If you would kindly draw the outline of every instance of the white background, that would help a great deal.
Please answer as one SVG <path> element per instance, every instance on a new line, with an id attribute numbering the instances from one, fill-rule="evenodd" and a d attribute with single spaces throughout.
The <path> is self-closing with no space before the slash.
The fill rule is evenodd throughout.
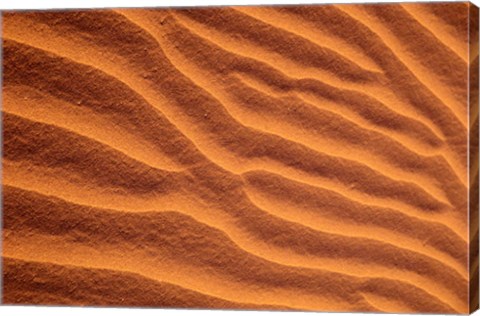
<path id="1" fill-rule="evenodd" d="M 0 2 L 0 10 L 9 9 L 38 9 L 61 8 L 91 8 L 114 7 L 137 7 L 148 6 L 152 7 L 181 6 L 214 5 L 239 5 L 262 4 L 282 4 L 333 3 L 400 2 L 393 0 L 382 1 L 380 0 L 325 0 L 307 1 L 291 0 L 177 0 L 173 1 L 151 0 L 70 0 L 66 1 L 44 0 L 40 1 L 32 0 L 8 0 Z M 141 309 L 119 308 L 78 308 L 56 307 L 22 307 L 2 306 L 0 309 L 0 315 L 10 316 L 11 315 L 37 315 L 41 316 L 52 315 L 68 315 L 79 316 L 90 315 L 141 316 L 157 315 L 174 316 L 191 316 L 195 315 L 204 316 L 280 316 L 321 315 L 325 316 L 337 313 L 311 313 L 287 312 L 232 311 L 189 310 Z M 356 315 L 362 315 L 357 313 L 343 313 L 337 315 L 343 315 L 347 316 Z M 480 0 L 471 1 L 478 6 L 480 6 Z M 407 0 L 406 2 L 419 2 Z M 474 314 L 479 316 L 480 312 Z"/>

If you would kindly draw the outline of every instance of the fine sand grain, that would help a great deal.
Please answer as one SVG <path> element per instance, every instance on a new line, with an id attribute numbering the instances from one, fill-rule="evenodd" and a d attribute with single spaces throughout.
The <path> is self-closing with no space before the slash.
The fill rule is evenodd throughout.
<path id="1" fill-rule="evenodd" d="M 138 9 L 3 13 L 3 172 L 4 208 L 3 248 L 4 304 L 178 307 L 242 309 L 462 313 L 469 312 L 468 223 L 468 70 L 478 57 L 468 53 L 468 3 L 414 4 L 212 8 L 204 9 Z"/>

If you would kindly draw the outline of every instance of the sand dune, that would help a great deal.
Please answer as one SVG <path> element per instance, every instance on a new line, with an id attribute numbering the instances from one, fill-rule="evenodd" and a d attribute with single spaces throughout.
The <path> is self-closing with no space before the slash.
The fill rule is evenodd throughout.
<path id="1" fill-rule="evenodd" d="M 472 295 L 478 270 L 478 225 L 472 225 L 479 212 L 467 212 L 479 203 L 473 197 L 478 190 L 478 139 L 468 136 L 478 130 L 478 91 L 467 89 L 470 69 L 478 68 L 478 44 L 469 44 L 469 15 L 475 8 L 467 4 L 414 4 L 263 7 L 234 7 L 199 9 L 127 9 L 3 13 L 3 176 L 4 208 L 3 247 L 4 303 L 12 304 L 80 305 L 391 312 L 467 313 L 479 303 Z"/>

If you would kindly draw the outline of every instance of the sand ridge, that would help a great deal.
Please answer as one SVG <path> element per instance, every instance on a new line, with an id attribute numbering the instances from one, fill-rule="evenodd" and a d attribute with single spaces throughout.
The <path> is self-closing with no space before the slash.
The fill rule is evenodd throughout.
<path id="1" fill-rule="evenodd" d="M 4 154 L 2 158 L 4 198 L 4 303 L 78 305 L 393 312 L 466 313 L 469 309 L 469 286 L 474 264 L 468 266 L 470 243 L 478 237 L 478 227 L 469 227 L 468 196 L 478 183 L 478 165 L 468 166 L 468 132 L 478 126 L 478 109 L 469 122 L 467 75 L 475 61 L 469 54 L 468 29 L 469 3 L 429 4 L 348 5 L 161 9 L 125 9 L 29 12 L 7 12 L 3 14 L 3 110 Z"/>

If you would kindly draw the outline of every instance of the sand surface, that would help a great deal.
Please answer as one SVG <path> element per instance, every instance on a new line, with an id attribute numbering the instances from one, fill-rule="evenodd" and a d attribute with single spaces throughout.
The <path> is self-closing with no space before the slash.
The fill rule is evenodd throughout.
<path id="1" fill-rule="evenodd" d="M 4 139 L 3 174 L 4 211 L 3 244 L 4 304 L 183 307 L 202 308 L 459 313 L 468 313 L 469 281 L 468 164 L 468 64 L 478 62 L 478 47 L 473 57 L 468 44 L 468 4 L 416 4 L 214 8 L 204 9 L 132 9 L 50 12 L 5 12 L 3 18 L 3 117 Z M 478 184 L 478 163 L 473 173 Z M 472 124 L 478 125 L 478 110 Z"/>

